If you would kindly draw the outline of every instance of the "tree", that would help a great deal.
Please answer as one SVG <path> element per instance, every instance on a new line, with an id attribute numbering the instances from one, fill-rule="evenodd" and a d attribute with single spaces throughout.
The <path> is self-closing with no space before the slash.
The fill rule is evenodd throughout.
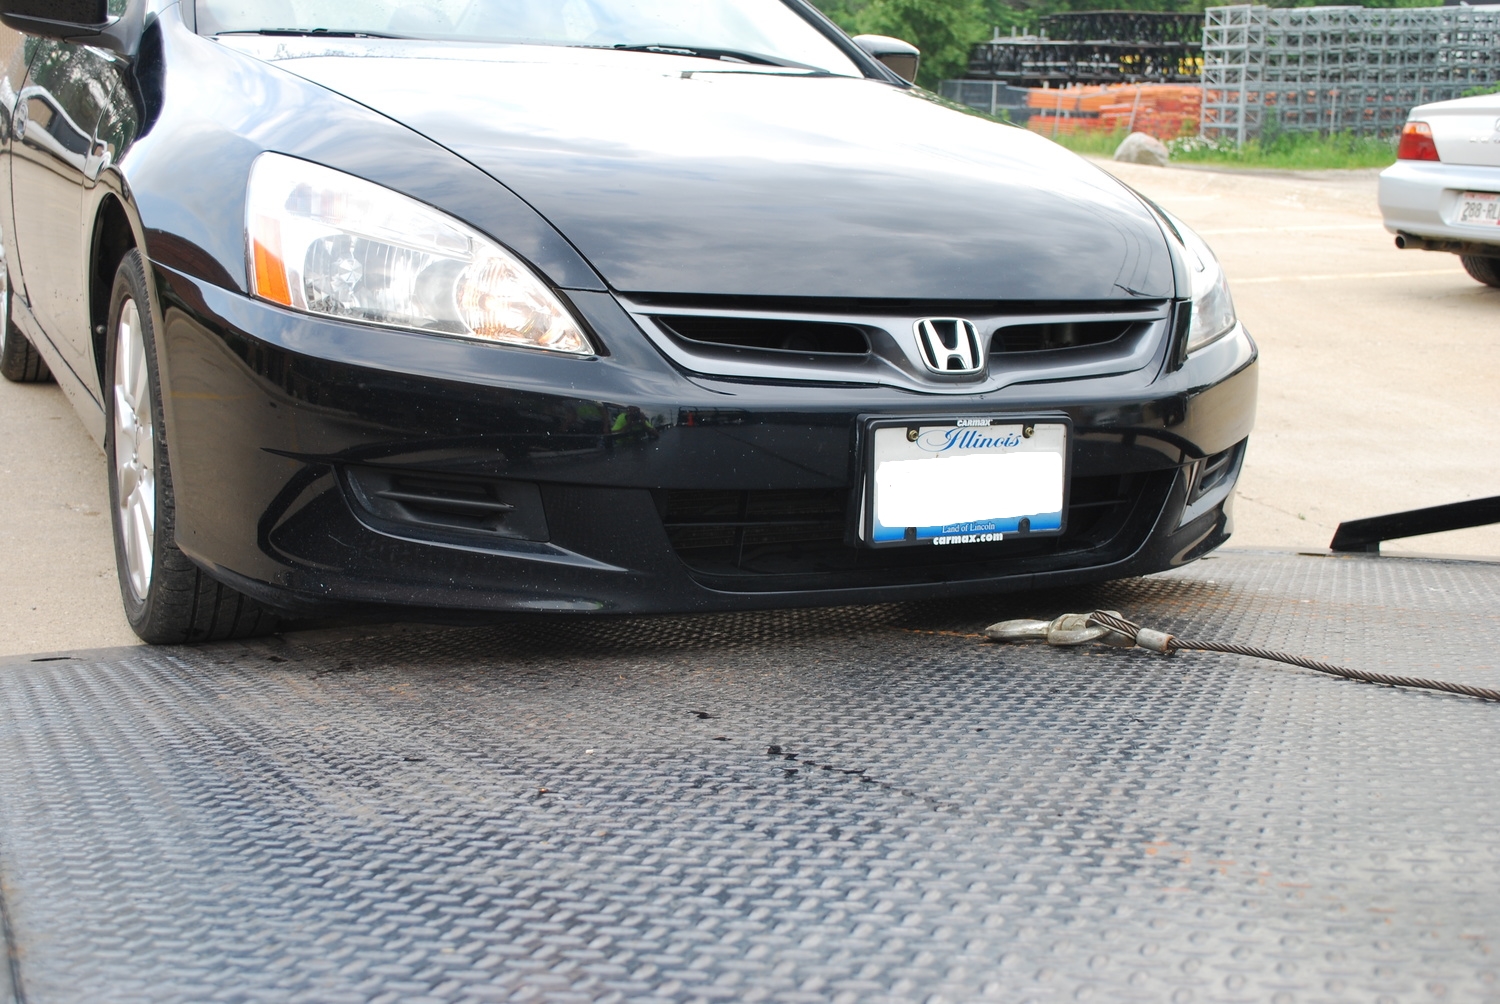
<path id="1" fill-rule="evenodd" d="M 967 69 L 969 52 L 974 44 L 988 40 L 994 30 L 1007 31 L 1012 27 L 1026 28 L 1034 22 L 1035 14 L 1057 9 L 1067 0 L 813 0 L 821 10 L 851 34 L 868 33 L 898 37 L 917 46 L 922 53 L 918 82 L 933 89 L 940 80 L 963 77 Z M 1098 6 L 1085 0 L 1077 0 L 1081 5 Z"/>
<path id="2" fill-rule="evenodd" d="M 980 0 L 872 0 L 856 15 L 855 22 L 860 32 L 901 38 L 917 46 L 922 52 L 918 81 L 925 87 L 935 88 L 939 80 L 963 76 L 967 69 L 969 52 L 973 45 L 989 37 L 990 29 Z"/>

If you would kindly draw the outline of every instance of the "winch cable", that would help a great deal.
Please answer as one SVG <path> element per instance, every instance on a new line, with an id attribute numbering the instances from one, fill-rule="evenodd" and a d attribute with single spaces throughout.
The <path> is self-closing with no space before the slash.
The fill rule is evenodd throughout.
<path id="1" fill-rule="evenodd" d="M 1055 645 L 1068 646 L 1097 642 L 1118 647 L 1140 647 L 1166 655 L 1179 651 L 1196 651 L 1238 655 L 1283 663 L 1345 679 L 1391 686 L 1434 690 L 1500 703 L 1500 690 L 1444 681 L 1393 675 L 1346 668 L 1318 660 L 1248 645 L 1190 640 L 1141 626 L 1125 618 L 1118 611 L 1095 611 L 1089 614 L 1066 614 L 1051 621 L 1024 620 L 999 622 L 987 628 L 984 635 L 993 641 L 1008 642 L 1039 640 Z"/>

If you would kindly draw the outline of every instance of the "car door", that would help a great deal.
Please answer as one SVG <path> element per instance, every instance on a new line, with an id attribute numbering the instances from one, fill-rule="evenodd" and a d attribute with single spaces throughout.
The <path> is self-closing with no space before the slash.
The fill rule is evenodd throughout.
<path id="1" fill-rule="evenodd" d="M 0 241 L 9 289 L 16 295 L 22 294 L 19 272 L 15 265 L 18 260 L 14 237 L 13 217 L 11 199 L 11 143 L 17 123 L 13 116 L 24 84 L 28 55 L 22 34 L 7 28 L 0 28 L 0 96 Z"/>
<path id="2" fill-rule="evenodd" d="M 91 372 L 87 269 L 89 237 L 82 220 L 85 188 L 92 186 L 110 154 L 99 133 L 113 87 L 114 57 L 93 48 L 30 38 L 26 46 L 35 48 L 13 122 L 12 181 L 15 241 L 30 305 L 40 325 L 80 377 Z M 84 379 L 92 389 L 97 382 Z"/>

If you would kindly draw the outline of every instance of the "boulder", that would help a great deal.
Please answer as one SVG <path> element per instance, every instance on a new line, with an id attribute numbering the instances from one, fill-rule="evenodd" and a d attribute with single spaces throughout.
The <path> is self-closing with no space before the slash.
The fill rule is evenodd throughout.
<path id="1" fill-rule="evenodd" d="M 1134 132 L 1127 136 L 1117 149 L 1113 157 L 1115 161 L 1156 166 L 1168 166 L 1170 159 L 1169 150 L 1163 143 L 1148 134 L 1140 132 Z"/>

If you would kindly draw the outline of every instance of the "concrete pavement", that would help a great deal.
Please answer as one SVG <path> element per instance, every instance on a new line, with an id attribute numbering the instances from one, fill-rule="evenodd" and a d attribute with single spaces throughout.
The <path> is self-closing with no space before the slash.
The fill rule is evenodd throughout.
<path id="1" fill-rule="evenodd" d="M 0 552 L 6 556 L 0 563 L 0 654 L 93 648 L 137 643 L 124 618 L 115 573 L 103 455 L 56 384 L 19 385 L 0 380 L 0 425 L 10 432 L 0 444 Z"/>
<path id="2" fill-rule="evenodd" d="M 1262 348 L 1261 404 L 1236 507 L 1235 546 L 1325 548 L 1341 520 L 1500 494 L 1500 427 L 1493 418 L 1500 389 L 1500 291 L 1470 280 L 1455 255 L 1397 250 L 1381 225 L 1376 200 L 1376 172 L 1247 173 L 1155 168 L 1099 162 L 1178 216 L 1209 240 L 1228 272 L 1236 306 Z M 1500 556 L 1500 526 L 1392 541 L 1384 552 Z"/>

